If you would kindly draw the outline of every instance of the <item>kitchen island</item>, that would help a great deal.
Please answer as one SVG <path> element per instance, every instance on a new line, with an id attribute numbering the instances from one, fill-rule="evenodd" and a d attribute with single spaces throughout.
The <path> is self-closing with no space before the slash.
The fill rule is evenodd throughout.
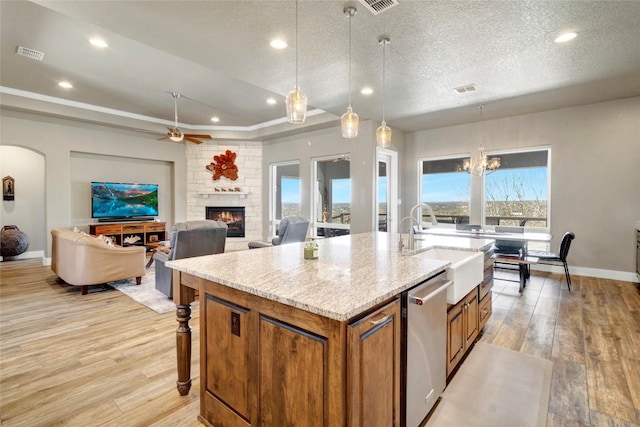
<path id="1" fill-rule="evenodd" d="M 414 250 L 399 250 L 399 234 L 375 232 L 342 236 L 318 241 L 319 257 L 315 260 L 304 260 L 302 243 L 172 261 L 166 265 L 174 269 L 174 295 L 179 325 L 177 333 L 179 375 L 178 388 L 181 394 L 189 393 L 190 333 L 188 322 L 195 289 L 200 293 L 201 378 L 201 410 L 199 418 L 204 424 L 219 426 L 282 425 L 400 425 L 400 294 L 445 270 L 451 263 L 421 256 L 421 252 L 434 247 L 483 252 L 493 240 L 452 238 L 433 236 L 417 242 Z"/>

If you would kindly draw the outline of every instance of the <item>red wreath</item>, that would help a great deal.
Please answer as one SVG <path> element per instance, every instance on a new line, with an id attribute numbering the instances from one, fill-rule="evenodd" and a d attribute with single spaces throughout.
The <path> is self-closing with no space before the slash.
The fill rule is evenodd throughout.
<path id="1" fill-rule="evenodd" d="M 224 154 L 217 155 L 213 157 L 214 161 L 205 167 L 205 168 L 213 173 L 212 180 L 218 180 L 222 176 L 223 176 L 231 180 L 238 180 L 238 167 L 234 163 L 237 154 L 227 149 Z"/>

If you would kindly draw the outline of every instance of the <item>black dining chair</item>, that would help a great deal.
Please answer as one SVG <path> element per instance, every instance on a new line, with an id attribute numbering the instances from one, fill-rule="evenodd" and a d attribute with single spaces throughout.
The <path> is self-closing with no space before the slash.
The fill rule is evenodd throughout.
<path id="1" fill-rule="evenodd" d="M 539 251 L 529 251 L 530 256 L 538 258 L 540 264 L 558 265 L 562 264 L 564 268 L 566 280 L 569 291 L 571 291 L 571 281 L 567 259 L 567 258 L 571 244 L 575 237 L 574 232 L 566 232 L 561 240 L 559 252 L 555 253 Z"/>

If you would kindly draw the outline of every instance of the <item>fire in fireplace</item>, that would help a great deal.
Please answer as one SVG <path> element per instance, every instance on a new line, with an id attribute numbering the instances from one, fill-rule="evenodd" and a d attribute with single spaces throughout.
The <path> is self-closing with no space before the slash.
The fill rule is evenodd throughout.
<path id="1" fill-rule="evenodd" d="M 224 207 L 210 206 L 206 208 L 206 219 L 213 220 L 222 221 L 226 223 L 228 228 L 227 233 L 227 237 L 245 237 L 245 207 Z"/>

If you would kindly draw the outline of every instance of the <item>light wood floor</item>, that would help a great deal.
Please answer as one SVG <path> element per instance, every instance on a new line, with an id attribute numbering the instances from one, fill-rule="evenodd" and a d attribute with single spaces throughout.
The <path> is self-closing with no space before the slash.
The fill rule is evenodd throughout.
<path id="1" fill-rule="evenodd" d="M 518 294 L 517 283 L 495 279 L 493 293 L 493 313 L 480 339 L 485 342 L 533 355 L 553 361 L 552 385 L 547 423 L 547 427 L 568 426 L 598 426 L 623 427 L 640 425 L 640 287 L 636 283 L 572 276 L 572 292 L 568 291 L 563 275 L 533 275 L 522 295 Z M 498 271 L 496 277 L 506 278 L 510 273 Z"/>
<path id="2" fill-rule="evenodd" d="M 199 380 L 198 311 L 193 311 L 193 386 L 188 397 L 180 397 L 175 388 L 175 331 L 177 324 L 173 313 L 158 315 L 113 289 L 81 296 L 79 289 L 56 283 L 54 274 L 37 259 L 0 263 L 0 426 L 202 426 L 197 420 Z M 552 389 L 547 426 L 607 426 L 620 427 L 640 425 L 640 289 L 633 283 L 574 276 L 573 292 L 569 293 L 559 275 L 533 277 L 522 296 L 518 295 L 516 283 L 496 280 L 493 295 L 494 312 L 480 340 L 554 361 Z"/>

